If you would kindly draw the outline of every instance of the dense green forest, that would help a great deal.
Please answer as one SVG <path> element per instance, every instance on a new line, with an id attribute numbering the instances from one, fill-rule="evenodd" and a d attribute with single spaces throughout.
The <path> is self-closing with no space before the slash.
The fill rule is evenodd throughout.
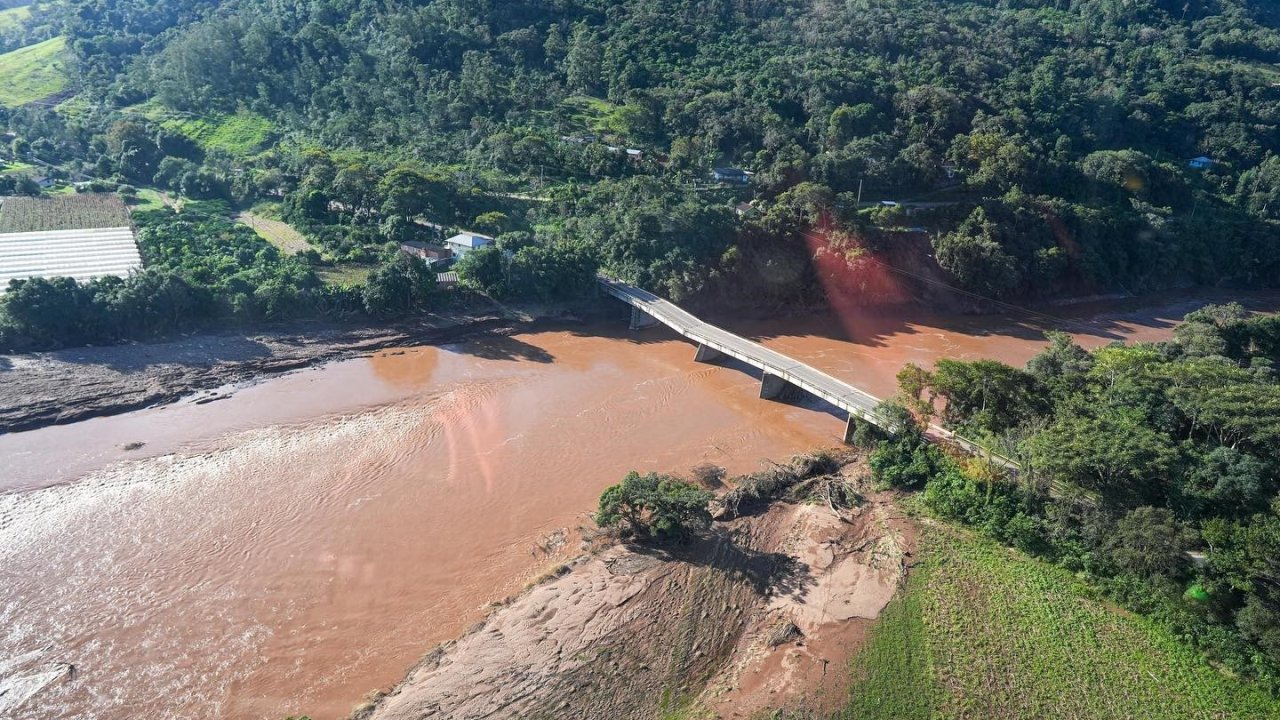
<path id="1" fill-rule="evenodd" d="M 53 29 L 68 38 L 78 96 L 53 107 L 38 103 L 0 112 L 14 137 L 5 152 L 56 164 L 67 176 L 166 189 L 192 198 L 283 201 L 286 213 L 335 262 L 372 262 L 388 240 L 428 239 L 456 226 L 516 235 L 504 243 L 527 270 L 493 279 L 494 260 L 461 269 L 471 284 L 513 297 L 572 297 L 582 284 L 548 287 L 549 279 L 598 267 L 683 299 L 712 298 L 820 302 L 862 259 L 878 258 L 989 298 L 1018 298 L 1215 283 L 1268 284 L 1280 274 L 1280 158 L 1280 16 L 1272 3 L 1246 0 L 857 0 L 853 2 L 712 0 L 506 2 L 327 0 L 303 3 L 255 0 L 71 0 L 39 6 L 22 29 L 35 41 Z M 712 183 L 710 170 L 735 165 L 753 173 L 746 187 Z M 857 301 L 891 300 L 882 287 L 854 281 Z M 731 212 L 743 200 L 753 200 L 750 212 Z"/>
<path id="2" fill-rule="evenodd" d="M 1045 557 L 1086 578 L 1130 608 L 1151 617 L 1216 664 L 1280 692 L 1280 386 L 1274 367 L 1280 356 L 1280 317 L 1251 315 L 1235 305 L 1210 306 L 1188 315 L 1169 342 L 1128 346 L 1118 344 L 1087 352 L 1061 333 L 1022 370 L 991 361 L 940 361 L 932 372 L 908 365 L 899 376 L 903 404 L 885 406 L 908 431 L 875 444 L 871 464 L 881 480 L 898 487 L 920 490 L 923 504 L 943 517 L 959 520 L 1023 551 Z M 951 457 L 923 439 L 919 422 L 936 420 L 990 446 L 1022 466 L 1016 475 L 980 460 Z"/>

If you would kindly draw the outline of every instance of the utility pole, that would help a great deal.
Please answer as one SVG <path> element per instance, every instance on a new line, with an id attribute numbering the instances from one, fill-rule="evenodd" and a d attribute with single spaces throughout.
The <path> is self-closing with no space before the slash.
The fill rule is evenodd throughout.
<path id="1" fill-rule="evenodd" d="M 857 198 L 856 205 L 856 211 L 861 209 L 862 196 L 863 184 L 863 178 L 860 178 L 859 182 Z"/>

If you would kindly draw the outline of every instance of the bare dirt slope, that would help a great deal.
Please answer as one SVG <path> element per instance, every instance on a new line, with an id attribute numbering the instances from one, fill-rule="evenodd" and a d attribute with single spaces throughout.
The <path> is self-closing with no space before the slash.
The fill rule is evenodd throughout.
<path id="1" fill-rule="evenodd" d="M 577 561 L 570 572 L 534 588 L 497 612 L 471 633 L 432 652 L 390 695 L 356 715 L 381 720 L 503 718 L 652 718 L 661 711 L 691 707 L 710 716 L 745 717 L 760 709 L 812 704 L 827 678 L 838 679 L 865 623 L 878 614 L 899 583 L 911 536 L 902 532 L 887 496 L 877 496 L 841 520 L 824 505 L 777 502 L 751 516 L 717 524 L 711 536 L 687 547 L 666 551 L 619 546 Z M 833 682 L 827 696 L 839 698 L 841 686 Z"/>

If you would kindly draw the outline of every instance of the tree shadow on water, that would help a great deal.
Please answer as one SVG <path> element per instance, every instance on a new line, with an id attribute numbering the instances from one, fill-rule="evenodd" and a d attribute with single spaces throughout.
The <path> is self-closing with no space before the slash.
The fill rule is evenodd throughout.
<path id="1" fill-rule="evenodd" d="M 514 361 L 530 361 L 540 363 L 552 363 L 555 359 L 553 354 L 544 349 L 513 336 L 493 336 L 470 342 L 460 343 L 449 348 L 455 352 L 491 360 Z"/>

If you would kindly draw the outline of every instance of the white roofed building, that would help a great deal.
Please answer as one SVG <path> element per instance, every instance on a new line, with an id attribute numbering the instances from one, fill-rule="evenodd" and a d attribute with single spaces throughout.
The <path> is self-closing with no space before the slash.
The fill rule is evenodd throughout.
<path id="1" fill-rule="evenodd" d="M 452 250 L 454 256 L 459 258 L 463 256 L 468 252 L 493 243 L 495 238 L 474 233 L 464 232 L 451 237 L 444 241 L 446 247 Z"/>

